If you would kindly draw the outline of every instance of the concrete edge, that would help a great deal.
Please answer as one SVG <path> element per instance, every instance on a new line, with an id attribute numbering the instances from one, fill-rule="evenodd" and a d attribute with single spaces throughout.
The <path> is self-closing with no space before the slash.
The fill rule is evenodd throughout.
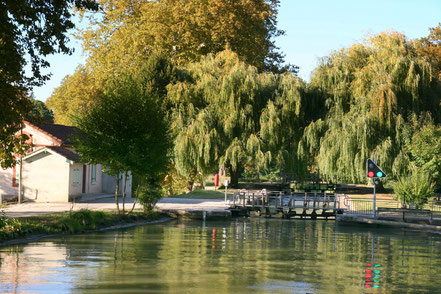
<path id="1" fill-rule="evenodd" d="M 194 219 L 210 220 L 229 219 L 233 216 L 230 210 L 206 210 L 200 209 L 202 210 L 186 209 L 162 209 L 156 208 L 155 211 L 173 218 Z"/>
<path id="2" fill-rule="evenodd" d="M 348 223 L 366 224 L 373 225 L 380 225 L 397 227 L 406 228 L 416 229 L 420 230 L 431 231 L 441 232 L 441 226 L 432 225 L 426 224 L 419 224 L 402 222 L 382 220 L 353 215 L 341 215 L 336 215 L 336 221 Z"/>

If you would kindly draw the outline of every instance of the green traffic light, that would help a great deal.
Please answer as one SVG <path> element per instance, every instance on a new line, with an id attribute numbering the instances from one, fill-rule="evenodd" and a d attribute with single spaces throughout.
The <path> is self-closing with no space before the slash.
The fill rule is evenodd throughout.
<path id="1" fill-rule="evenodd" d="M 383 177 L 383 173 L 380 171 L 379 170 L 376 174 L 378 178 L 379 176 L 379 178 Z"/>

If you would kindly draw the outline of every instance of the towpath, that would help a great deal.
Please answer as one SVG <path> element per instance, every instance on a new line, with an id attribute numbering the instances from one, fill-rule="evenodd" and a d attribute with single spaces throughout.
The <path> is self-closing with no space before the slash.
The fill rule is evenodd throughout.
<path id="1" fill-rule="evenodd" d="M 88 209 L 93 210 L 116 210 L 115 200 L 111 195 L 94 200 L 89 199 L 75 204 L 69 203 L 32 203 L 14 204 L 8 205 L 0 211 L 4 211 L 5 215 L 9 217 L 26 217 L 52 213 L 64 212 L 72 210 Z M 227 207 L 224 202 L 224 200 L 216 199 L 197 199 L 175 198 L 164 198 L 157 203 L 156 208 L 160 210 L 171 210 L 204 211 L 223 211 Z M 131 210 L 134 199 L 130 198 L 127 198 L 125 208 Z M 136 208 L 142 209 L 141 205 L 137 202 Z M 120 202 L 120 209 L 122 208 L 122 204 Z"/>

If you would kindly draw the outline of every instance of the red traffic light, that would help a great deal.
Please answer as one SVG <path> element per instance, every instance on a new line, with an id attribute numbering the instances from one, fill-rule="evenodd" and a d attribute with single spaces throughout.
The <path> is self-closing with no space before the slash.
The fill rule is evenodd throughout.
<path id="1" fill-rule="evenodd" d="M 368 158 L 367 160 L 366 167 L 367 177 L 370 178 L 384 178 L 387 176 L 375 162 Z"/>

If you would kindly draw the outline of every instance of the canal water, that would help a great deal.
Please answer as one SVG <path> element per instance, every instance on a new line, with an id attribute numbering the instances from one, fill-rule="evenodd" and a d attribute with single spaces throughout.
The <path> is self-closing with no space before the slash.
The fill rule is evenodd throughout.
<path id="1" fill-rule="evenodd" d="M 290 220 L 255 218 L 241 218 L 225 222 L 179 221 L 120 230 L 55 238 L 23 245 L 0 248 L 0 292 L 11 293 L 265 293 L 441 293 L 441 235 L 398 229 L 385 229 L 338 225 L 333 221 Z"/>

